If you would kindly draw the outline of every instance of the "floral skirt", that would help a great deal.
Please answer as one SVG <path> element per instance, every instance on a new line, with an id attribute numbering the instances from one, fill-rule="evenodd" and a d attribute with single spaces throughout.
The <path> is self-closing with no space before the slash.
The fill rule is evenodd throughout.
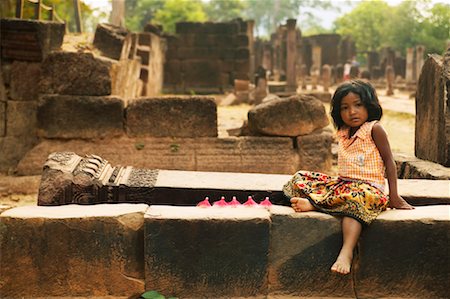
<path id="1" fill-rule="evenodd" d="M 388 205 L 388 198 L 385 194 L 375 187 L 364 181 L 345 180 L 337 177 L 333 177 L 317 172 L 299 171 L 283 186 L 283 192 L 289 199 L 293 197 L 300 197 L 307 198 L 315 208 L 319 211 L 334 215 L 348 216 L 353 218 L 366 225 L 370 224 Z"/>

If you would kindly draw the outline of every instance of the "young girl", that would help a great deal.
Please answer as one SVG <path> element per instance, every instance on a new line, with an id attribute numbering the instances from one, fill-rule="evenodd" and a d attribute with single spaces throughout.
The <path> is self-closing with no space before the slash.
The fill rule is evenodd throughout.
<path id="1" fill-rule="evenodd" d="M 338 128 L 337 135 L 339 143 L 338 158 L 338 177 L 332 177 L 316 172 L 300 171 L 295 174 L 289 182 L 284 185 L 283 192 L 290 199 L 291 205 L 296 212 L 302 212 L 315 210 L 335 215 L 342 216 L 343 245 L 335 263 L 331 266 L 331 270 L 340 274 L 349 274 L 353 257 L 353 251 L 356 245 L 363 226 L 371 223 L 387 206 L 399 209 L 414 209 L 397 192 L 397 176 L 395 164 L 386 133 L 379 121 L 382 115 L 382 109 L 379 103 L 375 90 L 370 83 L 360 80 L 344 82 L 336 90 L 331 102 L 331 114 L 334 124 Z M 389 201 L 384 192 L 385 178 L 384 180 L 385 169 L 389 187 Z"/>

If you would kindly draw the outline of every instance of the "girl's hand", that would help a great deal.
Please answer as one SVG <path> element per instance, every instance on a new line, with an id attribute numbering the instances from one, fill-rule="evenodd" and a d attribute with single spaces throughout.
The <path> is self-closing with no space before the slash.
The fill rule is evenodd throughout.
<path id="1" fill-rule="evenodd" d="M 404 200 L 401 196 L 397 195 L 395 196 L 391 196 L 390 198 L 389 207 L 392 208 L 399 209 L 403 209 L 410 210 L 415 208 L 412 206 Z"/>

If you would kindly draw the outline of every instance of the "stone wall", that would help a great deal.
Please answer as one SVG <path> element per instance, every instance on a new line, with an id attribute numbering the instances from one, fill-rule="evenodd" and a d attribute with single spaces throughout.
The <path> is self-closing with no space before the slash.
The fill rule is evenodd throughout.
<path id="1" fill-rule="evenodd" d="M 56 22 L 12 19 L 0 19 L 1 36 L 0 85 L 0 172 L 10 172 L 26 152 L 34 146 L 38 141 L 36 134 L 38 97 L 39 93 L 39 82 L 41 77 L 43 61 L 50 55 L 51 51 L 59 49 L 62 43 L 66 25 Z"/>
<path id="2" fill-rule="evenodd" d="M 434 54 L 429 56 L 424 65 L 418 81 L 416 97 L 416 120 L 415 143 L 415 154 L 418 158 L 435 162 L 448 167 L 450 166 L 450 68 L 450 49 L 448 49 L 444 57 Z"/>
<path id="3" fill-rule="evenodd" d="M 231 88 L 235 79 L 248 80 L 252 74 L 253 40 L 253 22 L 249 21 L 237 20 L 225 23 L 199 23 L 181 22 L 176 24 L 176 35 L 167 38 L 167 51 L 164 72 L 164 90 L 168 93 L 182 93 L 211 94 L 220 93 Z"/>

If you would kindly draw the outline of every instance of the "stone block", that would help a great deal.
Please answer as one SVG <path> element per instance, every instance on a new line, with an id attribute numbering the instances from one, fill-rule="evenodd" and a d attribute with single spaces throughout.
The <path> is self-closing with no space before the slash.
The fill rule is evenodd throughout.
<path id="1" fill-rule="evenodd" d="M 350 275 L 345 276 L 335 275 L 330 271 L 331 266 L 335 260 L 342 244 L 341 224 L 339 219 L 329 215 L 317 212 L 295 213 L 290 207 L 272 206 L 271 211 L 271 236 L 269 262 L 269 294 L 276 296 L 290 295 L 298 298 L 313 297 L 317 298 L 334 297 L 353 297 L 352 280 Z"/>
<path id="2" fill-rule="evenodd" d="M 188 60 L 182 61 L 182 70 L 184 74 L 185 92 L 189 92 L 192 91 L 196 93 L 211 93 L 213 94 L 220 93 L 221 79 L 221 71 L 220 67 L 221 65 L 220 60 L 206 60 L 199 59 L 195 60 Z"/>
<path id="3" fill-rule="evenodd" d="M 444 180 L 450 180 L 450 168 L 446 167 L 434 162 L 422 160 L 412 156 L 405 155 L 405 154 L 398 153 L 393 156 L 396 162 L 397 170 L 397 174 L 398 178 L 407 179 L 421 179 Z"/>
<path id="4" fill-rule="evenodd" d="M 0 172 L 7 173 L 14 173 L 16 169 L 17 164 L 30 149 L 36 144 L 38 140 L 36 136 L 30 135 L 25 135 L 23 136 L 10 136 L 0 137 Z M 41 171 L 36 169 L 38 175 Z"/>
<path id="5" fill-rule="evenodd" d="M 81 95 L 102 96 L 111 94 L 112 90 L 113 81 L 110 73 L 114 60 L 109 60 L 105 58 L 100 58 L 94 57 L 92 53 L 56 52 L 52 52 L 43 63 L 40 91 L 41 94 Z"/>
<path id="6" fill-rule="evenodd" d="M 2 66 L 1 65 L 0 74 L 0 102 L 3 102 L 7 100 L 7 96 L 6 83 L 4 79 L 4 74 L 3 69 L 6 69 Z M 8 80 L 8 87 L 9 85 L 9 78 Z M 8 69 L 10 69 L 9 66 Z"/>
<path id="7" fill-rule="evenodd" d="M 297 95 L 282 99 L 276 99 L 260 104 L 249 110 L 248 115 L 248 124 L 251 131 L 257 134 L 280 136 L 289 136 L 294 137 L 309 134 L 314 131 L 322 128 L 328 125 L 329 121 L 326 115 L 324 105 L 318 100 L 312 97 L 303 95 Z"/>
<path id="8" fill-rule="evenodd" d="M 252 208 L 222 209 L 204 209 L 191 207 L 151 206 L 145 215 L 145 282 L 146 289 L 150 290 L 155 289 L 165 294 L 181 298 L 188 297 L 193 298 L 200 297 L 213 298 L 247 297 L 251 296 L 264 295 L 267 290 L 267 277 L 269 246 L 269 237 L 270 219 L 269 214 L 265 209 Z"/>
<path id="9" fill-rule="evenodd" d="M 430 55 L 426 60 L 421 70 L 421 73 L 417 84 L 416 101 L 415 153 L 415 156 L 421 159 L 435 162 L 450 168 L 450 110 L 448 107 L 450 101 L 448 97 L 450 90 L 450 55 L 450 49 L 448 49 L 444 57 L 436 54 Z"/>
<path id="10" fill-rule="evenodd" d="M 6 119 L 7 121 L 6 114 L 6 102 L 2 101 L 0 101 L 0 137 L 2 137 L 6 135 Z"/>
<path id="11" fill-rule="evenodd" d="M 124 104 L 120 98 L 114 97 L 100 97 L 78 96 L 56 95 L 44 95 L 39 102 L 37 117 L 38 121 L 38 132 L 39 136 L 49 138 L 100 138 L 116 136 L 123 134 L 123 126 Z"/>
<path id="12" fill-rule="evenodd" d="M 138 295 L 144 291 L 143 228 L 145 211 L 149 207 L 144 204 L 135 205 L 127 204 L 95 205 L 87 206 L 71 205 L 56 207 L 48 207 L 28 206 L 7 210 L 0 215 L 0 224 L 2 228 L 0 235 L 2 258 L 0 262 L 0 294 L 5 298 L 69 296 L 125 296 Z"/>
<path id="13" fill-rule="evenodd" d="M 93 44 L 96 48 L 100 50 L 104 56 L 116 60 L 127 59 L 129 55 L 132 43 L 131 35 L 129 31 L 124 28 L 110 24 L 98 24 L 95 33 Z"/>
<path id="14" fill-rule="evenodd" d="M 307 135 L 298 136 L 296 139 L 297 147 L 299 155 L 300 162 L 299 163 L 301 167 L 297 169 L 307 169 L 311 171 L 318 171 L 323 173 L 327 173 L 331 170 L 333 159 L 331 149 L 331 145 L 334 139 L 332 132 L 319 130 Z"/>
<path id="15" fill-rule="evenodd" d="M 37 128 L 37 102 L 33 101 L 29 102 L 19 101 L 7 101 L 6 104 L 6 136 L 35 136 Z"/>
<path id="16" fill-rule="evenodd" d="M 120 96 L 124 101 L 126 106 L 127 102 L 131 99 L 141 96 L 142 84 L 139 78 L 141 70 L 141 64 L 139 60 L 135 59 L 123 59 L 118 62 L 114 64 L 111 69 L 111 79 L 113 83 L 111 93 L 114 95 Z"/>
<path id="17" fill-rule="evenodd" d="M 10 98 L 14 100 L 37 101 L 39 92 L 39 85 L 41 73 L 41 63 L 31 63 L 16 61 L 14 61 L 11 66 L 10 91 Z"/>
<path id="18" fill-rule="evenodd" d="M 364 233 L 360 241 L 358 264 L 355 275 L 355 292 L 362 298 L 448 298 L 449 260 L 448 248 L 450 225 L 450 206 L 437 206 L 417 207 L 413 211 L 399 210 L 390 210 L 383 213 L 377 219 Z"/>
<path id="19" fill-rule="evenodd" d="M 164 97 L 146 98 L 135 99 L 127 108 L 126 113 L 126 129 L 129 136 L 180 137 L 213 137 L 217 136 L 217 108 L 214 99 L 210 97 L 182 96 L 162 96 Z"/>
<path id="20" fill-rule="evenodd" d="M 164 65 L 164 84 L 167 85 L 177 85 L 181 83 L 183 75 L 181 72 L 181 64 L 180 60 L 178 60 L 172 59 L 174 60 L 167 61 Z"/>
<path id="21" fill-rule="evenodd" d="M 13 18 L 9 19 L 2 18 L 0 21 L 1 37 L 1 57 L 6 60 L 11 60 L 34 61 L 39 62 L 45 59 L 51 51 L 58 50 L 62 44 L 65 32 L 65 24 L 57 22 L 49 21 L 26 20 Z"/>

